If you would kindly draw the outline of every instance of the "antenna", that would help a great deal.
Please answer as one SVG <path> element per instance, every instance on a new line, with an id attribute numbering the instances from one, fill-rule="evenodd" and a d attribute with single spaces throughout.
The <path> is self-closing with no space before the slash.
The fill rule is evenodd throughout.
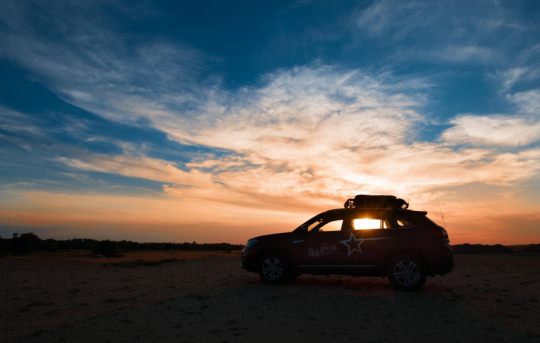
<path id="1" fill-rule="evenodd" d="M 436 195 L 438 202 L 441 214 L 442 220 L 443 218 L 443 224 L 446 231 L 446 227 L 444 217 L 440 203 L 438 196 Z"/>

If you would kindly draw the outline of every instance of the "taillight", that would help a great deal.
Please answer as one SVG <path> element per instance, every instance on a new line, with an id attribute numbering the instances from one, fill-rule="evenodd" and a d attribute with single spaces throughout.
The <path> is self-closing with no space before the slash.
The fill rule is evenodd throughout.
<path id="1" fill-rule="evenodd" d="M 434 236 L 437 237 L 448 237 L 447 231 L 441 228 L 435 228 L 433 229 L 428 229 L 428 232 Z"/>

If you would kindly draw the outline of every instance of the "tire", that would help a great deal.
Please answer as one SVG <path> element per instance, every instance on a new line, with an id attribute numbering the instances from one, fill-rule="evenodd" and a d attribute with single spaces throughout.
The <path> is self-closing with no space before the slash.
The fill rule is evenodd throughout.
<path id="1" fill-rule="evenodd" d="M 277 252 L 271 252 L 264 255 L 260 260 L 258 268 L 259 274 L 263 282 L 270 284 L 283 284 L 292 281 L 291 273 L 291 269 L 287 259 L 284 254 Z"/>
<path id="2" fill-rule="evenodd" d="M 402 291 L 419 291 L 423 287 L 427 280 L 427 272 L 422 262 L 416 257 L 409 255 L 402 255 L 392 259 L 388 266 L 387 275 L 394 288 L 394 289 Z"/>

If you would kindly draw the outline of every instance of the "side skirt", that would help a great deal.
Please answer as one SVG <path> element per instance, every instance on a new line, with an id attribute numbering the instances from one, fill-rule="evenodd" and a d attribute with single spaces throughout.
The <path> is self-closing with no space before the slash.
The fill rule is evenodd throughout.
<path id="1" fill-rule="evenodd" d="M 330 274 L 341 275 L 373 276 L 380 276 L 380 272 L 376 265 L 299 265 L 295 268 L 297 272 L 304 274 L 326 275 Z"/>

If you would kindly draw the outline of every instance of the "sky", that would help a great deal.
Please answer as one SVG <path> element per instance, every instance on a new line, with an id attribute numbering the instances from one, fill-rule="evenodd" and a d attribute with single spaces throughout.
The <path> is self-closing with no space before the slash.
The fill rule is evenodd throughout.
<path id="1" fill-rule="evenodd" d="M 411 202 L 411 209 L 428 211 L 430 218 L 447 228 L 452 243 L 511 244 L 540 243 L 540 3 L 536 1 L 430 1 L 138 1 L 56 1 L 0 1 L 0 235 L 5 238 L 16 232 L 33 232 L 42 238 L 85 238 L 166 242 L 241 242 L 258 235 L 290 231 L 321 211 L 342 207 L 345 200 L 357 194 L 392 194 Z"/>

